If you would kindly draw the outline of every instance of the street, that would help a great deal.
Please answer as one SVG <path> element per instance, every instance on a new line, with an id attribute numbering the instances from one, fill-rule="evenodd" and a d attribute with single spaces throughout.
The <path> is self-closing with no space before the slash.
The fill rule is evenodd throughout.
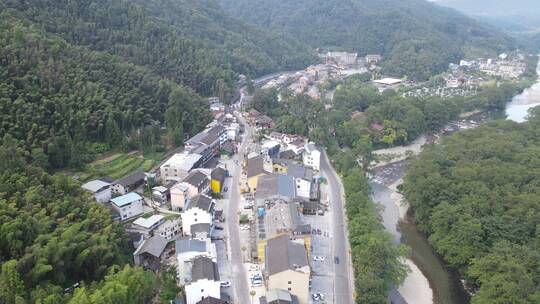
<path id="1" fill-rule="evenodd" d="M 226 214 L 226 218 L 229 246 L 228 244 L 232 269 L 232 282 L 235 293 L 235 303 L 250 303 L 249 288 L 246 279 L 247 275 L 243 264 L 239 228 L 238 224 L 239 220 L 238 213 L 240 198 L 239 179 L 242 172 L 241 164 L 243 163 L 245 151 L 246 147 L 251 139 L 251 129 L 248 124 L 244 122 L 242 117 L 238 116 L 239 121 L 245 125 L 245 133 L 235 158 L 238 162 L 233 162 L 232 179 L 230 187 L 230 196 L 228 202 L 228 206 L 223 210 Z"/>
<path id="2" fill-rule="evenodd" d="M 323 151 L 321 159 L 321 174 L 327 179 L 329 187 L 330 207 L 332 210 L 332 227 L 331 227 L 333 238 L 333 255 L 339 258 L 340 263 L 334 263 L 334 269 L 333 273 L 334 279 L 334 303 L 343 303 L 348 304 L 353 303 L 353 299 L 352 290 L 354 290 L 354 280 L 352 266 L 352 262 L 349 253 L 349 247 L 345 216 L 344 211 L 344 195 L 341 181 L 332 167 L 325 152 Z"/>

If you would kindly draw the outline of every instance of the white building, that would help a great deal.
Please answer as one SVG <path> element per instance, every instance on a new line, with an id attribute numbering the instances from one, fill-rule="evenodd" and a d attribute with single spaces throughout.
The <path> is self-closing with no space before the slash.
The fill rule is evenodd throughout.
<path id="1" fill-rule="evenodd" d="M 321 153 L 316 146 L 312 143 L 307 143 L 305 147 L 303 155 L 303 161 L 304 165 L 309 167 L 317 171 L 320 171 L 320 167 Z"/>
<path id="2" fill-rule="evenodd" d="M 100 180 L 93 180 L 82 185 L 82 188 L 93 194 L 94 197 L 96 201 L 100 203 L 104 203 L 110 201 L 112 193 L 111 188 L 111 184 Z"/>
<path id="3" fill-rule="evenodd" d="M 184 152 L 182 153 L 176 153 L 163 164 L 160 168 L 161 179 L 165 181 L 170 180 L 175 180 L 179 181 L 186 177 L 192 169 L 196 168 L 201 164 L 201 160 L 202 156 L 200 154 Z"/>
<path id="4" fill-rule="evenodd" d="M 221 295 L 220 281 L 217 264 L 207 257 L 198 257 L 193 260 L 191 270 L 191 283 L 185 285 L 186 304 L 196 304 L 204 298 L 211 297 L 219 299 Z"/>
<path id="5" fill-rule="evenodd" d="M 153 215 L 147 218 L 141 217 L 134 221 L 133 224 L 142 228 L 145 232 L 150 233 L 164 222 L 165 220 L 163 215 Z"/>
<path id="6" fill-rule="evenodd" d="M 198 195 L 189 201 L 185 209 L 182 214 L 182 227 L 184 235 L 191 235 L 191 226 L 195 224 L 206 223 L 213 224 L 214 208 L 214 203 L 211 198 L 205 195 Z"/>
<path id="7" fill-rule="evenodd" d="M 143 213 L 143 198 L 136 193 L 131 192 L 131 193 L 111 199 L 111 204 L 114 210 L 119 214 L 122 221 L 126 220 L 135 216 L 137 216 Z"/>
<path id="8" fill-rule="evenodd" d="M 181 221 L 180 217 L 175 219 L 171 219 L 167 220 L 157 227 L 154 232 L 154 235 L 158 235 L 162 237 L 167 240 L 171 240 L 172 239 L 180 233 L 181 227 Z"/>
<path id="9" fill-rule="evenodd" d="M 237 137 L 239 134 L 240 129 L 240 125 L 237 123 L 231 123 L 230 125 L 226 127 L 227 132 L 227 136 L 229 140 L 236 141 Z"/>
<path id="10" fill-rule="evenodd" d="M 179 282 L 183 285 L 189 283 L 189 278 L 188 274 L 191 267 L 191 264 L 196 257 L 206 257 L 210 259 L 214 262 L 216 262 L 217 256 L 216 245 L 212 243 L 210 239 L 201 240 L 187 239 L 183 239 L 175 241 L 175 250 L 177 258 L 177 271 Z"/>

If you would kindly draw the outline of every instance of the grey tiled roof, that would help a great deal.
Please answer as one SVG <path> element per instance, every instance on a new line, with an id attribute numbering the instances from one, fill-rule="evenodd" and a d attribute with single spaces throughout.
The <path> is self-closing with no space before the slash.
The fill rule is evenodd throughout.
<path id="1" fill-rule="evenodd" d="M 145 179 L 146 175 L 142 171 L 138 171 L 134 173 L 119 180 L 114 183 L 116 184 L 120 184 L 123 186 L 129 186 L 137 183 Z"/>
<path id="2" fill-rule="evenodd" d="M 270 174 L 262 176 L 258 179 L 256 197 L 262 199 L 277 196 L 285 198 L 294 198 L 296 195 L 295 182 L 293 176 L 287 175 Z"/>
<path id="3" fill-rule="evenodd" d="M 271 275 L 288 270 L 294 270 L 297 268 L 309 265 L 307 258 L 307 252 L 304 246 L 300 244 L 292 242 L 287 235 L 280 235 L 267 241 L 265 258 L 266 270 L 270 276 Z"/>
<path id="4" fill-rule="evenodd" d="M 303 180 L 311 181 L 313 178 L 313 170 L 309 168 L 307 168 L 301 165 L 295 163 L 293 164 L 289 164 L 287 168 L 287 174 L 292 176 L 296 178 L 305 179 Z"/>
<path id="5" fill-rule="evenodd" d="M 196 303 L 197 304 L 227 304 L 227 302 L 223 300 L 214 298 L 212 297 L 207 297 Z"/>
<path id="6" fill-rule="evenodd" d="M 155 257 L 160 257 L 164 250 L 166 246 L 168 241 L 160 236 L 156 235 L 144 241 L 135 252 L 135 254 L 138 254 L 147 253 Z"/>
<path id="7" fill-rule="evenodd" d="M 202 210 L 209 211 L 213 208 L 212 198 L 208 197 L 209 196 L 198 194 L 200 195 L 195 196 L 188 204 L 186 208 L 186 210 L 197 207 L 198 208 Z"/>
<path id="8" fill-rule="evenodd" d="M 207 175 L 199 171 L 192 171 L 186 178 L 185 177 L 183 181 L 188 183 L 196 187 L 197 187 L 202 183 L 206 181 L 207 183 L 208 179 Z"/>
<path id="9" fill-rule="evenodd" d="M 264 169 L 264 157 L 262 156 L 257 156 L 255 157 L 247 160 L 247 177 L 249 178 L 263 173 L 267 173 Z"/>
<path id="10" fill-rule="evenodd" d="M 181 239 L 183 240 L 178 240 L 175 242 L 176 254 L 187 252 L 205 252 L 206 250 L 206 244 L 204 241 L 189 239 Z"/>
<path id="11" fill-rule="evenodd" d="M 196 237 L 198 238 L 200 237 L 204 237 L 208 238 L 210 235 L 211 225 L 208 223 L 198 223 L 196 224 L 192 224 L 190 228 L 191 233 L 192 237 Z"/>
<path id="12" fill-rule="evenodd" d="M 223 181 L 225 178 L 226 173 L 225 169 L 221 168 L 222 167 L 218 167 L 213 170 L 212 170 L 211 174 L 211 178 L 219 181 Z"/>
<path id="13" fill-rule="evenodd" d="M 207 279 L 211 281 L 219 281 L 219 275 L 217 265 L 208 257 L 201 256 L 197 257 L 193 260 L 192 269 L 192 281 L 195 282 L 202 279 Z"/>

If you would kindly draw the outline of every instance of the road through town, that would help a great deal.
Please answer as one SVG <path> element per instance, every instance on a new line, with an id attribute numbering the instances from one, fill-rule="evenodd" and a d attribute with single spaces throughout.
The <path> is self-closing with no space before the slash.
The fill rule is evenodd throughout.
<path id="1" fill-rule="evenodd" d="M 354 284 L 354 280 L 351 259 L 349 253 L 349 247 L 347 229 L 344 210 L 344 196 L 343 187 L 340 180 L 330 163 L 326 153 L 322 153 L 321 162 L 321 175 L 327 179 L 330 190 L 329 196 L 330 202 L 330 207 L 332 211 L 332 224 L 333 248 L 334 256 L 339 258 L 339 263 L 334 263 L 334 292 L 335 298 L 334 303 L 339 304 L 349 304 L 353 303 L 353 296 L 352 292 Z"/>
<path id="2" fill-rule="evenodd" d="M 238 214 L 240 198 L 240 193 L 239 184 L 242 171 L 241 164 L 243 163 L 246 148 L 251 139 L 251 129 L 248 125 L 244 123 L 243 119 L 240 115 L 236 118 L 245 125 L 245 133 L 235 158 L 237 161 L 234 166 L 229 202 L 227 207 L 226 218 L 229 244 L 230 256 L 232 268 L 233 287 L 235 290 L 235 303 L 250 303 L 249 291 L 249 287 L 246 280 L 246 273 L 243 265 L 240 238 L 238 220 Z"/>

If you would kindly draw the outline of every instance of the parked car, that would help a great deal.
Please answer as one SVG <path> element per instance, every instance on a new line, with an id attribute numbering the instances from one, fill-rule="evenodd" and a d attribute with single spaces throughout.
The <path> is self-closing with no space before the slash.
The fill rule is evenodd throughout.
<path id="1" fill-rule="evenodd" d="M 325 258 L 321 256 L 313 256 L 313 260 L 319 262 L 324 262 Z"/>
<path id="2" fill-rule="evenodd" d="M 318 294 L 319 293 L 312 293 L 312 295 L 311 295 L 313 300 L 315 301 L 320 300 L 320 298 Z"/>
<path id="3" fill-rule="evenodd" d="M 240 228 L 240 230 L 248 230 L 251 228 L 247 225 L 241 225 Z"/>
<path id="4" fill-rule="evenodd" d="M 225 229 L 221 226 L 216 225 L 213 227 L 217 230 L 222 230 Z"/>
<path id="5" fill-rule="evenodd" d="M 228 187 L 224 187 L 223 191 L 226 192 L 228 191 Z"/>
<path id="6" fill-rule="evenodd" d="M 340 261 L 338 256 L 335 256 L 334 258 L 334 262 L 335 264 L 339 264 Z"/>
<path id="7" fill-rule="evenodd" d="M 231 286 L 231 282 L 229 281 L 223 281 L 221 282 L 220 283 L 220 287 L 229 287 Z"/>

